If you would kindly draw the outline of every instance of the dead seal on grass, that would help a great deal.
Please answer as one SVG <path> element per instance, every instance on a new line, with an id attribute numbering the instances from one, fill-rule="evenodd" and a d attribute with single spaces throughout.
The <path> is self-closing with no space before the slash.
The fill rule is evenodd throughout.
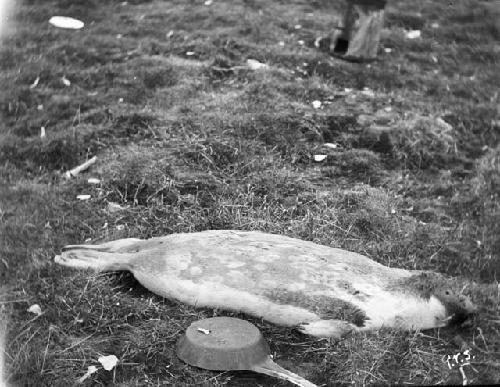
<path id="1" fill-rule="evenodd" d="M 55 262 L 68 267 L 106 271 L 129 270 L 141 284 L 158 295 L 198 307 L 209 307 L 241 312 L 264 319 L 277 325 L 297 327 L 303 333 L 319 337 L 340 337 L 347 332 L 379 329 L 383 327 L 392 327 L 405 330 L 429 329 L 462 322 L 476 310 L 472 302 L 455 287 L 453 280 L 439 274 L 387 267 L 359 254 L 284 236 L 251 231 L 216 230 L 200 232 L 176 234 L 144 240 L 136 239 L 122 239 L 98 245 L 74 245 L 64 247 L 61 255 L 55 256 Z"/>

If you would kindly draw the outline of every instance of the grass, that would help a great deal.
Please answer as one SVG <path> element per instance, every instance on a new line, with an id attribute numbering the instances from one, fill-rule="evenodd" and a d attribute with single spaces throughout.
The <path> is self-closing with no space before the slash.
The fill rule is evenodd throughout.
<path id="1" fill-rule="evenodd" d="M 428 269 L 463 278 L 467 292 L 480 307 L 479 314 L 467 328 L 416 332 L 381 331 L 353 335 L 338 343 L 306 337 L 295 331 L 250 318 L 264 332 L 278 363 L 320 385 L 355 384 L 461 384 L 460 372 L 442 360 L 468 348 L 476 358 L 464 370 L 474 385 L 500 382 L 499 286 L 500 264 L 500 134 L 498 104 L 498 8 L 494 2 L 460 0 L 453 3 L 399 0 L 390 2 L 378 60 L 370 64 L 352 64 L 336 60 L 314 48 L 314 38 L 330 33 L 341 11 L 340 1 L 215 1 L 208 7 L 201 1 L 122 1 L 26 0 L 16 4 L 0 42 L 0 224 L 0 313 L 7 332 L 4 345 L 5 379 L 11 385 L 73 385 L 101 355 L 115 354 L 121 360 L 114 372 L 100 370 L 83 383 L 89 385 L 282 385 L 286 383 L 251 373 L 215 373 L 186 366 L 175 357 L 175 342 L 191 321 L 215 315 L 235 315 L 223 311 L 201 310 L 160 298 L 144 289 L 127 273 L 98 275 L 55 267 L 53 257 L 67 244 L 227 228 L 273 232 L 360 252 L 386 265 L 411 269 Z M 46 23 L 56 13 L 82 19 L 87 25 L 80 31 L 59 30 Z M 74 179 L 66 180 L 61 174 L 97 154 L 99 162 Z M 244 68 L 247 58 L 269 63 L 268 71 L 251 71 Z M 405 40 L 404 30 L 422 29 L 422 39 Z M 31 304 L 40 304 L 43 314 L 38 317 L 25 311 Z M 328 155 L 322 163 L 312 160 L 315 154 Z M 311 107 L 314 99 L 324 102 L 321 110 Z M 77 194 L 91 194 L 89 201 L 76 200 Z M 98 177 L 102 183 L 90 186 L 88 177 Z M 338 144 L 335 149 L 323 146 L 325 142 Z M 40 139 L 40 127 L 45 126 L 46 136 Z"/>

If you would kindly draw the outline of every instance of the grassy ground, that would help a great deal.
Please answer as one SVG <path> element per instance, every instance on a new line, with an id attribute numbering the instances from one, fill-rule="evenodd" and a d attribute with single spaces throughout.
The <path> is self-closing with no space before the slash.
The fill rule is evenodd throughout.
<path id="1" fill-rule="evenodd" d="M 0 44 L 0 312 L 8 318 L 5 348 L 6 380 L 13 385 L 71 386 L 100 355 L 115 354 L 121 362 L 113 372 L 98 370 L 84 385 L 285 385 L 265 376 L 248 373 L 214 373 L 185 366 L 174 354 L 175 341 L 192 320 L 229 313 L 196 309 L 154 296 L 125 273 L 98 275 L 55 267 L 52 259 L 64 244 L 102 241 L 131 236 L 145 238 L 169 233 L 231 228 L 279 233 L 359 252 L 389 266 L 432 270 L 464 277 L 470 284 L 465 290 L 480 307 L 480 314 L 465 330 L 439 330 L 409 333 L 387 330 L 353 335 L 338 343 L 306 337 L 297 332 L 253 319 L 267 338 L 278 363 L 318 384 L 462 384 L 460 370 L 446 366 L 445 357 L 469 348 L 475 357 L 463 371 L 474 384 L 500 382 L 500 199 L 500 114 L 499 95 L 500 19 L 498 1 L 458 0 L 454 2 L 390 0 L 378 61 L 369 65 L 344 63 L 314 49 L 314 38 L 330 33 L 342 8 L 340 2 L 321 0 L 302 1 L 216 0 L 207 7 L 202 0 L 174 1 L 23 0 L 14 10 Z M 70 15 L 87 24 L 81 31 L 58 30 L 46 23 L 52 15 Z M 67 181 L 61 173 L 96 155 L 99 160 L 89 171 Z M 249 57 L 271 65 L 268 71 L 251 71 L 243 68 Z M 421 29 L 422 39 L 405 39 L 405 29 Z M 38 317 L 26 311 L 31 304 L 39 304 L 43 313 Z M 313 162 L 314 154 L 327 154 L 325 161 Z M 102 179 L 99 185 L 87 184 L 89 176 Z M 77 194 L 91 194 L 89 201 L 76 200 Z M 323 101 L 322 109 L 313 109 L 313 100 Z M 323 147 L 324 142 L 337 143 L 337 149 Z M 47 137 L 39 137 L 43 125 Z"/>

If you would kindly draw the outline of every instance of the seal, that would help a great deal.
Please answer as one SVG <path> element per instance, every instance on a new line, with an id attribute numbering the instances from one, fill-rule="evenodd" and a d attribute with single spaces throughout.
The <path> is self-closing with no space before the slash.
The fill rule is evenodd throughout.
<path id="1" fill-rule="evenodd" d="M 217 308 L 241 312 L 264 319 L 277 325 L 297 327 L 303 333 L 318 337 L 340 337 L 351 331 L 360 331 L 391 327 L 406 330 L 428 329 L 461 323 L 477 310 L 470 299 L 461 293 L 454 280 L 437 273 L 387 267 L 357 253 L 284 236 L 253 231 L 213 230 L 201 232 L 174 234 L 145 240 L 129 238 L 117 240 L 97 245 L 72 245 L 64 247 L 61 254 L 55 257 L 55 263 L 69 267 L 102 271 L 129 270 L 143 286 L 160 296 L 198 307 Z"/>

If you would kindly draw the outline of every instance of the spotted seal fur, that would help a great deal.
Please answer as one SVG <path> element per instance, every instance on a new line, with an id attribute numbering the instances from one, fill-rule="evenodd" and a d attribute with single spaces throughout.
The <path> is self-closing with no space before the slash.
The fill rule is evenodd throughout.
<path id="1" fill-rule="evenodd" d="M 434 273 L 387 267 L 359 254 L 284 236 L 251 231 L 216 230 L 193 233 L 174 234 L 145 240 L 135 239 L 122 239 L 98 245 L 74 245 L 64 247 L 61 254 L 55 257 L 55 262 L 69 267 L 102 271 L 126 270 L 131 272 L 141 284 L 156 294 L 198 307 L 210 307 L 243 312 L 283 326 L 295 326 L 304 333 L 319 337 L 339 337 L 352 330 L 360 331 L 391 327 L 407 330 L 436 328 L 463 321 L 476 310 L 472 302 L 453 285 L 453 280 Z"/>

